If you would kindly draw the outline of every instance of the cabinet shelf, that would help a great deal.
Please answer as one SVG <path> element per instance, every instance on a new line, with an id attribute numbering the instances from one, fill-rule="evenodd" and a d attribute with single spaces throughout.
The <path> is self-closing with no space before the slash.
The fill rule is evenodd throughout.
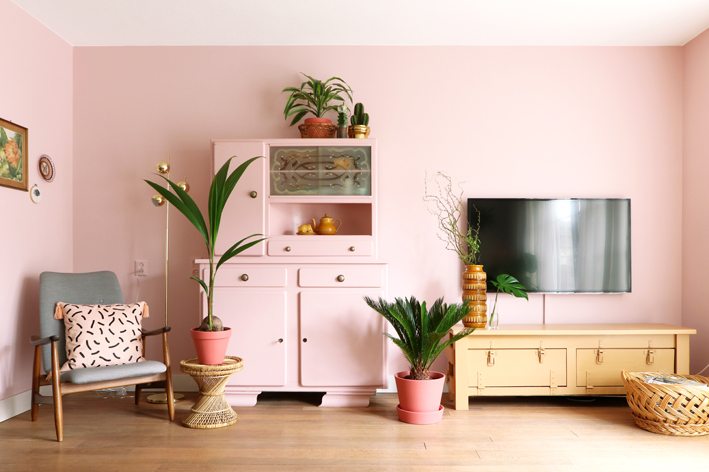
<path id="1" fill-rule="evenodd" d="M 316 196 L 269 196 L 269 204 L 351 204 L 370 204 L 374 201 L 372 196 L 349 196 L 320 195 Z"/>

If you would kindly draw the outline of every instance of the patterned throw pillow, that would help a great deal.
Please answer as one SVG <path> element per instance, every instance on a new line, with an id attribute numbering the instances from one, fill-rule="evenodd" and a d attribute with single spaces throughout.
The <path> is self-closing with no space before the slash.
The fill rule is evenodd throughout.
<path id="1" fill-rule="evenodd" d="M 82 305 L 58 302 L 55 311 L 55 319 L 64 319 L 67 361 L 59 370 L 64 371 L 80 368 L 110 366 L 144 361 L 141 331 L 141 319 L 149 315 L 147 304 L 143 302 L 131 304 L 97 305 Z"/>

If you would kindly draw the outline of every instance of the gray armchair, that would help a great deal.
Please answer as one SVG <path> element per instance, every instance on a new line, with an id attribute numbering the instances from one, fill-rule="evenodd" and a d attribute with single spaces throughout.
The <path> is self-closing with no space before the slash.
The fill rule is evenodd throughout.
<path id="1" fill-rule="evenodd" d="M 34 422 L 38 415 L 39 403 L 53 403 L 57 441 L 63 441 L 63 419 L 62 396 L 66 394 L 129 385 L 136 385 L 135 404 L 139 401 L 140 385 L 153 382 L 164 381 L 167 398 L 168 416 L 170 421 L 174 421 L 174 404 L 167 334 L 171 330 L 168 326 L 152 331 L 142 331 L 143 347 L 147 336 L 161 335 L 162 339 L 163 362 L 146 360 L 138 363 L 104 367 L 74 369 L 60 374 L 59 369 L 66 359 L 64 325 L 63 321 L 54 319 L 55 306 L 58 301 L 79 304 L 123 304 L 123 297 L 117 278 L 113 272 L 102 271 L 87 273 L 65 273 L 45 272 L 40 275 L 40 300 L 39 304 L 40 336 L 32 336 L 31 343 L 35 346 L 32 379 L 32 397 L 31 418 Z M 41 385 L 52 385 L 52 398 L 41 396 L 39 390 Z M 46 378 L 51 371 L 51 379 Z"/>

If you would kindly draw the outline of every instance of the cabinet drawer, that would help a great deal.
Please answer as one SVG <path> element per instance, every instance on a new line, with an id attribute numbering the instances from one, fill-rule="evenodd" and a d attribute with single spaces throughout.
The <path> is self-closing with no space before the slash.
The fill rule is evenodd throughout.
<path id="1" fill-rule="evenodd" d="M 567 381 L 566 372 L 567 353 L 565 349 L 544 349 L 540 355 L 540 349 L 501 349 L 487 350 L 470 350 L 466 353 L 470 367 L 468 378 L 468 386 L 481 388 L 488 387 L 555 387 L 566 386 Z"/>
<path id="2" fill-rule="evenodd" d="M 384 283 L 385 271 L 384 267 L 378 266 L 323 266 L 321 267 L 308 267 L 299 269 L 299 275 L 298 282 L 300 287 L 383 287 Z"/>
<path id="3" fill-rule="evenodd" d="M 270 267 L 258 266 L 240 265 L 237 267 L 222 267 L 215 280 L 215 286 L 220 287 L 284 287 L 286 284 L 286 267 Z M 203 276 L 204 280 L 208 280 L 209 275 L 207 270 L 203 270 Z"/>
<path id="4" fill-rule="evenodd" d="M 675 349 L 602 349 L 577 349 L 577 386 L 590 388 L 595 387 L 611 386 L 622 387 L 623 383 L 621 374 L 623 370 L 632 371 L 655 371 L 673 373 L 675 366 Z"/>
<path id="5" fill-rule="evenodd" d="M 300 236 L 296 238 L 271 238 L 268 242 L 268 255 L 273 256 L 370 256 L 373 252 L 373 242 L 371 236 L 353 237 L 325 236 Z"/>

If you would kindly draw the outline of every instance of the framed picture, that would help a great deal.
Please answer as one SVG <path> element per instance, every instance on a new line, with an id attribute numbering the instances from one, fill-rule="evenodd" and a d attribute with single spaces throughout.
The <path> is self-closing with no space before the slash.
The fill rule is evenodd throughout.
<path id="1" fill-rule="evenodd" d="M 28 129 L 24 127 L 2 119 L 0 119 L 0 185 L 27 191 L 28 187 L 27 167 L 28 161 L 27 153 L 28 149 Z"/>

